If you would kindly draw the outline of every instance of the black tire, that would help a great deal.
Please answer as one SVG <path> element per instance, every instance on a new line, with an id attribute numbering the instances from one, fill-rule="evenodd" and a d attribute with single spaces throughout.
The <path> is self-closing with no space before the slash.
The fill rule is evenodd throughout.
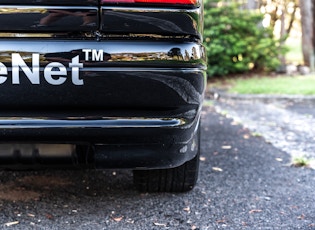
<path id="1" fill-rule="evenodd" d="M 194 188 L 196 184 L 198 178 L 199 170 L 199 155 L 200 150 L 199 146 L 200 140 L 199 132 L 197 132 L 198 138 L 198 152 L 196 156 L 191 160 L 187 162 L 182 165 L 175 168 L 166 169 L 150 170 L 134 170 L 133 172 L 134 184 L 140 192 L 186 192 Z"/>

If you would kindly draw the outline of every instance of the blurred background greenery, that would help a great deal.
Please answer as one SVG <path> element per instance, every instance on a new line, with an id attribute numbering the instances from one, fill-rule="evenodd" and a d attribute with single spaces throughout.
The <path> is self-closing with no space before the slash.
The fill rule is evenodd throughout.
<path id="1" fill-rule="evenodd" d="M 227 0 L 223 1 L 215 0 L 206 0 L 204 9 L 205 17 L 204 44 L 207 50 L 208 66 L 208 77 L 222 77 L 243 74 L 260 74 L 267 75 L 271 73 L 282 73 L 293 74 L 295 65 L 297 72 L 300 65 L 309 68 L 303 74 L 314 71 L 314 47 L 315 43 L 314 34 L 314 0 Z M 290 66 L 291 71 L 287 72 Z"/>

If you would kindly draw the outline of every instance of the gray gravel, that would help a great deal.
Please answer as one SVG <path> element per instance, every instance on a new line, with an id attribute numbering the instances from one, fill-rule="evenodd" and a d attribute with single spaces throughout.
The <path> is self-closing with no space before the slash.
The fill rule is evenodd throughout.
<path id="1" fill-rule="evenodd" d="M 271 143 L 276 147 L 290 154 L 295 157 L 300 157 L 315 158 L 315 108 L 314 104 L 308 101 L 303 102 L 295 102 L 283 100 L 270 103 L 260 101 L 242 100 L 230 100 L 222 99 L 215 102 L 215 107 L 218 112 L 223 113 L 242 124 L 253 132 L 263 136 L 267 141 Z"/>
<path id="2" fill-rule="evenodd" d="M 213 107 L 205 107 L 203 111 L 200 179 L 195 189 L 190 192 L 182 194 L 141 194 L 135 191 L 132 184 L 131 172 L 122 170 L 88 171 L 46 171 L 24 172 L 1 172 L 0 199 L 0 229 L 136 229 L 260 229 L 315 229 L 315 174 L 313 169 L 290 167 L 290 154 L 266 142 L 264 138 L 252 136 L 249 129 L 216 112 Z M 222 108 L 224 104 L 215 104 Z"/>

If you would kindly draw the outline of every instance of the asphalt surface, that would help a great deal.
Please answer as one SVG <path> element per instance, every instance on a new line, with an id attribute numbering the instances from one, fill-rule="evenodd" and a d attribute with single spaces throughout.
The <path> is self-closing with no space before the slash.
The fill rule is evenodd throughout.
<path id="1" fill-rule="evenodd" d="M 253 118 L 237 122 L 237 117 L 247 118 L 240 113 L 248 107 L 254 109 L 265 105 L 254 102 L 246 105 L 221 100 L 216 102 L 211 106 L 205 106 L 202 115 L 202 133 L 200 178 L 197 186 L 191 192 L 180 194 L 141 194 L 134 190 L 131 172 L 122 170 L 88 171 L 65 171 L 1 172 L 0 195 L 0 229 L 138 229 L 275 229 L 315 229 L 315 170 L 308 168 L 291 167 L 291 154 L 267 140 L 263 135 L 269 135 L 269 129 L 260 130 L 262 136 L 256 135 L 251 126 Z M 296 116 L 306 113 L 302 110 L 313 112 L 315 106 L 305 108 L 302 104 L 294 104 L 279 108 Z M 266 104 L 266 106 L 274 106 L 279 113 L 277 105 Z M 265 114 L 266 119 L 271 117 Z M 256 113 L 253 111 L 246 114 Z"/>

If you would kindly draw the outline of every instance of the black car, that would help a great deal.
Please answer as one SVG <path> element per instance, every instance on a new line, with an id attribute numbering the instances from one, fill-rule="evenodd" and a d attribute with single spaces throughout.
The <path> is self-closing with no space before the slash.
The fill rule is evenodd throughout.
<path id="1" fill-rule="evenodd" d="M 73 166 L 79 168 L 125 168 L 134 170 L 134 182 L 139 191 L 158 192 L 179 192 L 191 190 L 196 183 L 198 175 L 200 131 L 200 116 L 204 93 L 206 76 L 205 71 L 206 67 L 205 52 L 202 45 L 203 13 L 202 0 L 0 0 L 0 164 L 3 169 L 60 166 Z"/>

